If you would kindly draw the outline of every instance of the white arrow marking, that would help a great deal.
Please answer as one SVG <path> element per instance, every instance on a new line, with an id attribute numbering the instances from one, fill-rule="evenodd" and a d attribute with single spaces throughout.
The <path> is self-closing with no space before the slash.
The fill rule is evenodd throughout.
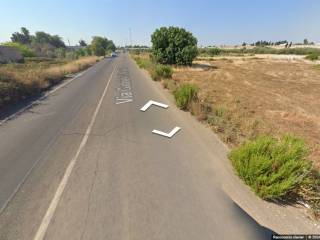
<path id="1" fill-rule="evenodd" d="M 152 105 L 154 105 L 164 108 L 168 108 L 168 105 L 161 103 L 150 100 L 150 101 L 147 102 L 140 110 L 144 112 L 145 111 Z"/>
<path id="2" fill-rule="evenodd" d="M 170 138 L 178 132 L 181 128 L 179 127 L 175 127 L 175 128 L 170 131 L 172 132 L 166 133 L 165 133 L 161 131 L 157 130 L 153 130 L 152 133 L 158 134 L 162 136 L 164 136 Z"/>

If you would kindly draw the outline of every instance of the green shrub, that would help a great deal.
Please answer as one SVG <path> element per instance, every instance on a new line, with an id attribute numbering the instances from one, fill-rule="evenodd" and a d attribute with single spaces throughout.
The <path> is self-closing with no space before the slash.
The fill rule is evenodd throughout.
<path id="1" fill-rule="evenodd" d="M 285 135 L 279 140 L 276 139 L 269 136 L 260 137 L 253 141 L 248 142 L 244 144 L 237 149 L 233 150 L 229 155 L 233 165 L 238 175 L 243 179 L 245 183 L 249 185 L 257 195 L 264 199 L 273 200 L 283 199 L 289 194 L 298 190 L 301 186 L 309 177 L 311 170 L 311 163 L 305 159 L 308 153 L 308 150 L 303 140 L 300 139 L 291 135 Z"/>
<path id="2" fill-rule="evenodd" d="M 172 78 L 173 71 L 171 66 L 166 65 L 158 64 L 153 68 L 155 69 L 151 72 L 151 76 L 153 80 L 157 81 L 163 78 L 167 79 Z"/>
<path id="3" fill-rule="evenodd" d="M 174 95 L 177 106 L 181 109 L 186 110 L 190 109 L 190 103 L 195 100 L 197 99 L 198 90 L 197 86 L 190 84 L 186 84 L 181 86 L 174 91 Z"/>
<path id="4" fill-rule="evenodd" d="M 23 57 L 35 57 L 36 55 L 34 51 L 30 48 L 25 45 L 21 44 L 22 43 L 13 42 L 9 42 L 4 44 L 6 46 L 12 47 L 16 49 L 20 52 Z"/>
<path id="5" fill-rule="evenodd" d="M 308 54 L 305 58 L 312 61 L 318 60 L 319 56 L 319 54 L 317 53 L 312 53 Z"/>
<path id="6" fill-rule="evenodd" d="M 208 52 L 210 56 L 220 55 L 219 54 L 221 53 L 221 49 L 217 48 L 209 48 Z"/>
<path id="7" fill-rule="evenodd" d="M 152 47 L 152 53 L 155 61 L 162 64 L 170 64 L 187 65 L 191 65 L 193 60 L 197 55 L 198 52 L 197 47 L 197 39 L 189 32 L 182 28 L 174 27 L 162 27 L 154 32 L 151 37 Z"/>

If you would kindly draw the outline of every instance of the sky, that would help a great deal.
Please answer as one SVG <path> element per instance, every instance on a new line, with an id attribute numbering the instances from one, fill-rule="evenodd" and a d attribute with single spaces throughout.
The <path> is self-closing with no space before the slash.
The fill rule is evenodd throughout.
<path id="1" fill-rule="evenodd" d="M 261 40 L 273 41 L 284 40 L 295 42 L 302 42 L 304 38 L 316 42 L 320 42 L 320 0 L 218 0 L 159 0 L 155 1 L 139 0 L 53 0 L 0 0 L 0 42 L 9 41 L 12 33 L 20 30 L 21 27 L 26 27 L 32 34 L 38 30 L 60 35 L 67 44 L 76 45 L 79 39 L 84 39 L 90 43 L 92 36 L 104 36 L 114 41 L 116 45 L 137 44 L 151 46 L 150 37 L 154 29 L 164 26 L 175 26 L 182 27 L 193 33 L 198 40 L 199 46 L 249 43 Z M 130 39 L 130 28 L 131 30 L 131 42 Z"/>

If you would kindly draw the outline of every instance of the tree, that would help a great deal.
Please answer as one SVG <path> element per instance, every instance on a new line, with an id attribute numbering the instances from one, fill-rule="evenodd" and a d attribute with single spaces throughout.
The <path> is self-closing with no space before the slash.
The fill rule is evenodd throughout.
<path id="1" fill-rule="evenodd" d="M 116 49 L 116 47 L 112 40 L 108 40 L 108 41 L 107 45 L 106 50 L 115 51 Z"/>
<path id="2" fill-rule="evenodd" d="M 87 45 L 87 44 L 84 40 L 80 39 L 82 40 L 79 40 L 79 45 L 83 47 L 86 47 Z"/>
<path id="3" fill-rule="evenodd" d="M 11 37 L 11 41 L 14 42 L 23 44 L 27 44 L 31 42 L 31 37 L 29 31 L 29 30 L 24 27 L 21 28 L 21 33 L 17 32 L 13 33 Z"/>
<path id="4" fill-rule="evenodd" d="M 57 48 L 64 48 L 66 47 L 64 42 L 63 42 L 61 37 L 57 35 L 51 35 L 42 31 L 37 31 L 39 32 L 36 32 L 34 37 L 32 39 L 33 42 L 43 44 L 49 44 Z"/>
<path id="5" fill-rule="evenodd" d="M 308 45 L 309 44 L 308 39 L 304 39 L 303 42 L 304 45 Z"/>
<path id="6" fill-rule="evenodd" d="M 105 55 L 105 51 L 107 43 L 106 38 L 101 37 L 97 36 L 95 36 L 92 41 L 91 44 L 91 49 L 93 54 L 97 56 L 103 56 Z"/>
<path id="7" fill-rule="evenodd" d="M 174 27 L 161 27 L 160 29 L 156 29 L 151 37 L 152 47 L 152 51 L 154 59 L 158 62 L 164 64 L 191 65 L 193 60 L 197 55 L 198 52 L 197 47 L 197 39 L 189 32 L 182 28 Z"/>
<path id="8" fill-rule="evenodd" d="M 103 56 L 105 55 L 107 51 L 113 51 L 116 49 L 115 45 L 112 40 L 108 40 L 107 38 L 98 36 L 94 36 L 92 41 L 91 44 L 91 49 L 93 54 L 97 56 Z"/>

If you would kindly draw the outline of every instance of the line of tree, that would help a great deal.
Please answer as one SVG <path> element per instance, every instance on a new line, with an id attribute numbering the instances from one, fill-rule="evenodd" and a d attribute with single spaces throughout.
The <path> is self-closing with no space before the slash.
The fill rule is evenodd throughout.
<path id="1" fill-rule="evenodd" d="M 42 31 L 37 31 L 34 35 L 30 35 L 30 34 L 29 30 L 24 27 L 22 27 L 20 32 L 16 32 L 12 34 L 11 39 L 12 42 L 23 44 L 30 44 L 34 43 L 43 44 L 49 44 L 57 48 L 65 48 L 66 46 L 61 37 L 57 35 L 52 35 Z"/>
<path id="2" fill-rule="evenodd" d="M 90 44 L 87 44 L 83 39 L 79 40 L 79 46 L 67 47 L 62 38 L 58 35 L 52 35 L 48 33 L 42 31 L 38 31 L 33 35 L 31 35 L 28 29 L 24 27 L 22 27 L 20 32 L 16 32 L 12 34 L 11 38 L 11 42 L 6 43 L 5 45 L 17 48 L 20 52 L 24 48 L 23 55 L 26 57 L 37 56 L 48 57 L 71 58 L 77 58 L 81 56 L 91 55 L 104 56 L 110 52 L 115 51 L 116 47 L 112 40 L 106 39 L 108 38 L 98 36 L 94 36 Z"/>
<path id="3" fill-rule="evenodd" d="M 144 45 L 126 45 L 125 48 L 131 48 L 140 49 L 140 48 L 144 49 L 148 49 L 151 47 Z"/>
<path id="4" fill-rule="evenodd" d="M 283 40 L 274 42 L 270 41 L 265 41 L 261 40 L 250 44 L 252 46 L 256 46 L 260 47 L 267 46 L 274 46 L 285 45 L 286 47 L 290 47 L 292 44 L 292 42 L 288 42 L 287 40 Z M 304 39 L 302 43 L 297 43 L 295 44 L 302 45 L 312 45 L 315 43 L 313 42 L 309 42 L 308 39 Z M 243 41 L 242 46 L 244 46 L 248 45 L 245 41 L 244 43 Z"/>

